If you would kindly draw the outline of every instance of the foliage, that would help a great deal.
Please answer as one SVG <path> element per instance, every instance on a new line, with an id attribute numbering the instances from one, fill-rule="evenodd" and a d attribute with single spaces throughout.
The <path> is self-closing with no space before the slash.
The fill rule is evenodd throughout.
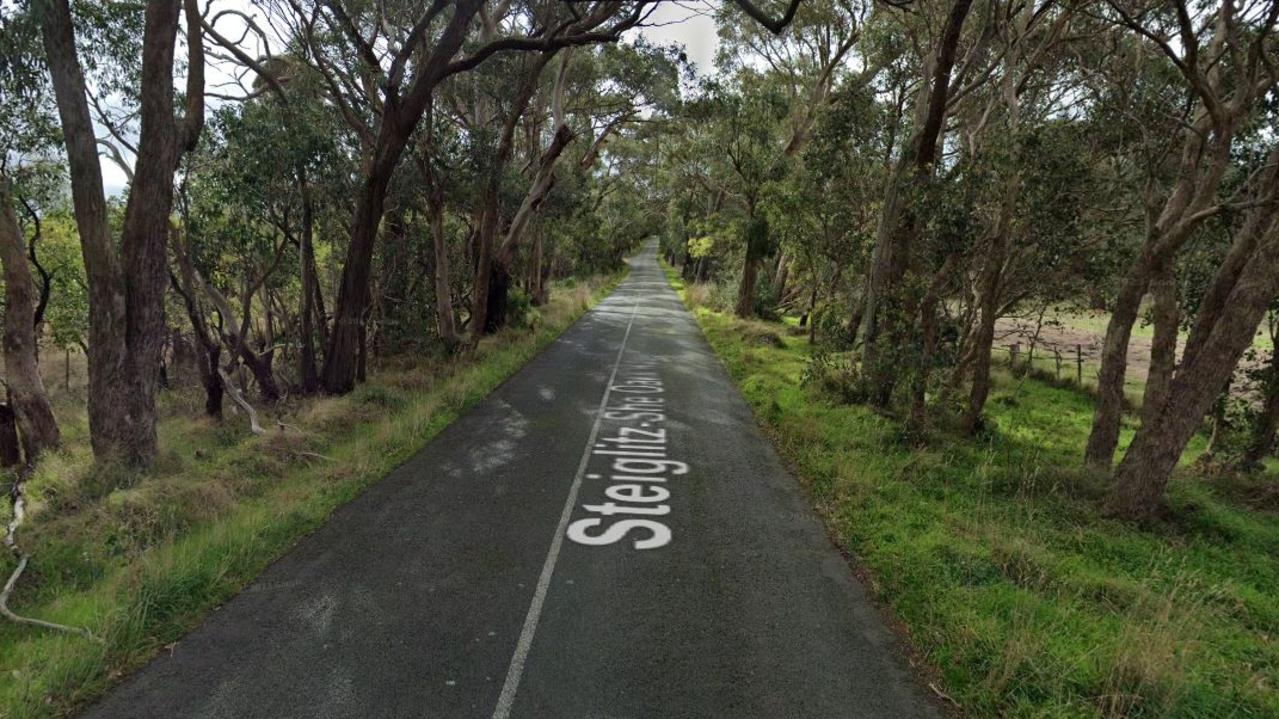
<path id="1" fill-rule="evenodd" d="M 535 332 L 512 330 L 485 342 L 471 359 L 461 363 L 388 365 L 350 397 L 303 399 L 276 408 L 271 414 L 291 427 L 258 438 L 241 428 L 191 418 L 189 406 L 199 401 L 188 394 L 168 397 L 170 418 L 163 424 L 166 457 L 130 489 L 109 491 L 116 482 L 94 480 L 107 473 L 135 474 L 124 468 L 96 466 L 82 441 L 86 428 L 82 407 L 63 406 L 62 418 L 73 450 L 44 462 L 29 484 L 33 504 L 29 528 L 35 558 L 29 579 L 12 600 L 23 612 L 90 627 L 106 641 L 102 646 L 76 637 L 36 633 L 7 622 L 0 627 L 0 714 L 13 717 L 60 716 L 94 698 L 118 673 L 139 666 L 189 629 L 194 620 L 241 589 L 275 558 L 325 521 L 331 512 L 390 471 L 553 340 L 620 279 L 616 276 L 555 290 Z M 11 561 L 6 553 L 2 570 L 9 572 Z"/>
<path id="2" fill-rule="evenodd" d="M 747 342 L 748 325 L 704 308 L 695 312 L 704 332 L 786 458 L 792 462 L 835 538 L 870 572 L 873 590 L 890 605 L 964 712 L 976 716 L 1115 716 L 1148 717 L 1267 716 L 1279 710 L 1272 687 L 1279 655 L 1268 637 L 1275 631 L 1279 598 L 1278 534 L 1270 511 L 1253 506 L 1260 485 L 1205 482 L 1184 466 L 1172 488 L 1171 512 L 1152 526 L 1135 526 L 1103 517 L 1097 506 L 1106 489 L 1102 477 L 1071 469 L 1088 430 L 1092 402 L 1077 391 L 1001 376 L 990 411 L 990 431 L 981 439 L 946 438 L 923 450 L 902 445 L 897 424 L 831 391 L 828 378 L 849 370 L 834 354 L 796 343 L 776 348 Z M 1187 457 L 1203 449 L 1198 441 Z"/>

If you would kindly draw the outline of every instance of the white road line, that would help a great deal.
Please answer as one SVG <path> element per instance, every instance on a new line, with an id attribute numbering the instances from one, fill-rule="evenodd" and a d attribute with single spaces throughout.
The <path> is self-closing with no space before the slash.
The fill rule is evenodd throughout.
<path id="1" fill-rule="evenodd" d="M 554 570 L 558 559 L 568 523 L 571 517 L 591 454 L 591 450 L 596 440 L 612 386 L 617 375 L 639 305 L 636 301 L 631 314 L 617 356 L 596 413 L 594 421 L 544 563 L 532 600 L 495 709 L 492 715 L 493 719 L 507 719 L 511 711 Z"/>

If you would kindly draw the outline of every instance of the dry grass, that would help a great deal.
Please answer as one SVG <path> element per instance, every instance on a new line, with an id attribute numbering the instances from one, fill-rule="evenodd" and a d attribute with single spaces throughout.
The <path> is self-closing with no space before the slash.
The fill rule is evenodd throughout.
<path id="1" fill-rule="evenodd" d="M 243 417 L 229 413 L 223 423 L 198 416 L 203 402 L 198 388 L 180 386 L 164 394 L 161 409 L 161 455 L 145 475 L 94 462 L 88 447 L 86 421 L 74 362 L 70 392 L 51 384 L 67 447 L 44 458 L 29 483 L 30 513 L 20 540 L 35 557 L 11 603 L 17 612 L 92 629 L 103 645 L 8 624 L 0 625 L 0 718 L 64 715 L 185 631 L 204 612 L 235 593 L 273 559 L 326 519 L 329 513 L 402 462 L 553 339 L 619 279 L 612 277 L 557 286 L 530 328 L 508 331 L 487 339 L 468 358 L 430 362 L 399 358 L 375 364 L 368 382 L 343 397 L 290 398 L 273 408 L 260 408 L 265 435 L 252 436 Z M 0 572 L 12 568 L 0 558 Z"/>

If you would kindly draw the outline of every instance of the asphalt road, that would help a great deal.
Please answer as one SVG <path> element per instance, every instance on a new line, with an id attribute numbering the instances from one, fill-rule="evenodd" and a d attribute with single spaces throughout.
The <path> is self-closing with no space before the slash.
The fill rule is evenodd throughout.
<path id="1" fill-rule="evenodd" d="M 85 712 L 87 717 L 929 717 L 939 714 L 908 670 L 896 641 L 835 548 L 659 268 L 651 244 L 633 262 L 629 279 L 553 344 L 404 465 L 349 504 L 180 642 Z"/>

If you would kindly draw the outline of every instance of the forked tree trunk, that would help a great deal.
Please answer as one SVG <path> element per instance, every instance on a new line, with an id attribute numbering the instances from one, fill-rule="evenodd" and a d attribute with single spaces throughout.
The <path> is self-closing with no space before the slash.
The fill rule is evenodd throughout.
<path id="1" fill-rule="evenodd" d="M 415 69 L 413 81 L 404 96 L 385 104 L 377 136 L 358 197 L 351 229 L 351 239 L 341 277 L 332 330 L 328 338 L 321 377 L 322 389 L 333 394 L 345 394 L 354 387 L 358 370 L 364 319 L 369 301 L 369 279 L 373 252 L 391 178 L 410 137 L 426 109 L 435 87 L 447 74 L 447 66 L 460 49 L 472 20 L 482 4 L 481 0 L 460 0 L 453 4 L 453 14 L 429 51 L 423 52 L 421 66 Z"/>
<path id="2" fill-rule="evenodd" d="M 1246 349 L 1250 346 L 1257 328 L 1271 302 L 1279 295 L 1279 225 L 1273 222 L 1274 213 L 1270 211 L 1269 232 L 1263 235 L 1260 248 L 1246 265 L 1228 294 L 1223 310 L 1211 328 L 1204 330 L 1204 339 L 1192 358 L 1185 361 L 1171 384 L 1165 409 L 1151 422 L 1140 427 L 1118 468 L 1115 477 L 1115 494 L 1111 504 L 1112 511 L 1118 515 L 1135 518 L 1148 516 L 1157 509 L 1173 469 L 1204 416 L 1233 373 Z"/>
<path id="3" fill-rule="evenodd" d="M 39 373 L 36 355 L 36 338 L 33 324 L 34 304 L 33 283 L 22 233 L 14 214 L 8 179 L 0 175 L 0 261 L 3 265 L 5 292 L 3 351 L 10 404 L 14 410 L 27 465 L 33 465 L 43 451 L 60 444 L 60 433 Z"/>
<path id="4" fill-rule="evenodd" d="M 145 465 L 156 455 L 155 404 L 165 333 L 163 293 L 168 282 L 166 247 L 173 196 L 173 176 L 182 152 L 195 148 L 203 123 L 203 49 L 197 0 L 150 0 L 146 5 L 141 57 L 139 153 L 125 211 L 118 256 L 110 234 L 94 129 L 89 112 L 84 78 L 76 49 L 72 17 L 67 0 L 40 0 L 37 7 L 66 147 L 90 302 L 89 403 L 90 437 L 96 457 L 115 456 L 132 465 Z M 184 5 L 187 19 L 188 72 L 184 123 L 179 124 L 175 115 L 173 73 L 179 11 Z"/>
<path id="5" fill-rule="evenodd" d="M 494 258 L 489 289 L 489 298 L 485 331 L 490 333 L 505 325 L 509 290 L 514 272 L 513 264 L 518 247 L 533 215 L 542 205 L 555 183 L 555 167 L 559 158 L 574 136 L 567 124 L 559 124 L 556 129 L 551 142 L 540 158 L 535 176 L 515 215 L 503 241 Z"/>
<path id="6" fill-rule="evenodd" d="M 493 332 L 505 323 L 505 295 L 509 284 L 514 245 L 507 254 L 506 246 L 510 243 L 510 234 L 503 242 L 503 247 L 496 247 L 499 224 L 498 200 L 501 177 L 509 163 L 514 147 L 514 134 L 520 119 L 527 110 L 536 92 L 540 75 L 553 56 L 547 52 L 534 60 L 532 65 L 527 69 L 502 125 L 499 140 L 490 161 L 485 182 L 477 234 L 475 278 L 472 294 L 471 336 L 470 345 L 475 346 L 482 335 Z M 557 126 L 556 139 L 562 130 L 568 133 L 564 145 L 572 136 L 566 125 Z M 527 194 L 520 211 L 524 211 L 529 199 Z M 515 236 L 516 243 L 524 227 L 519 227 Z M 499 283 L 496 288 L 493 284 L 495 278 Z M 514 221 L 511 229 L 517 229 Z M 493 306 L 495 301 L 501 308 Z"/>

